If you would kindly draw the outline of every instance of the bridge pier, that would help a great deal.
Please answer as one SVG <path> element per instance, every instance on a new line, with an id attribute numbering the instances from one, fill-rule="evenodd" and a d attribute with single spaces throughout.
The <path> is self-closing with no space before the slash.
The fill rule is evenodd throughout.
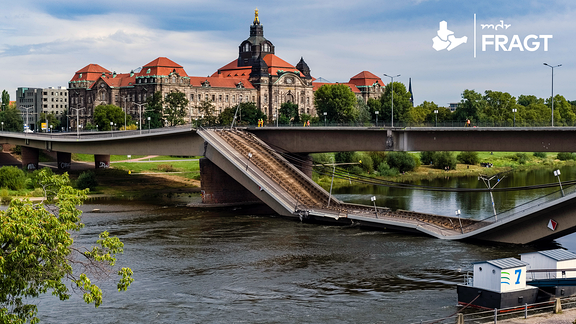
<path id="1" fill-rule="evenodd" d="M 95 154 L 94 156 L 95 162 L 95 167 L 96 169 L 103 168 L 109 168 L 110 164 L 110 155 L 99 155 Z"/>
<path id="2" fill-rule="evenodd" d="M 30 147 L 22 146 L 21 145 L 22 167 L 25 170 L 32 171 L 38 169 L 39 165 L 39 149 Z"/>
<path id="3" fill-rule="evenodd" d="M 297 168 L 310 178 L 312 178 L 313 165 L 313 161 L 311 156 L 307 153 L 290 153 L 289 155 L 293 157 L 294 157 L 294 159 L 288 161 L 291 163 Z"/>
<path id="4" fill-rule="evenodd" d="M 208 204 L 225 204 L 251 202 L 260 202 L 259 199 L 216 165 L 206 158 L 201 158 L 199 162 L 200 167 L 202 202 Z"/>
<path id="5" fill-rule="evenodd" d="M 71 166 L 71 153 L 67 152 L 57 152 L 57 165 L 59 170 L 69 170 Z"/>

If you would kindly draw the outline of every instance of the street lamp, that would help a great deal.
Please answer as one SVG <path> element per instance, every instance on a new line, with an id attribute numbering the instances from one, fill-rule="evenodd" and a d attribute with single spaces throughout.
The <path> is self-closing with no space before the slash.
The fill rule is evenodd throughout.
<path id="1" fill-rule="evenodd" d="M 124 103 L 124 107 L 125 119 L 124 131 L 128 130 L 127 129 L 126 121 L 127 117 L 127 97 L 123 97 L 125 105 Z"/>
<path id="2" fill-rule="evenodd" d="M 147 118 L 149 129 L 149 134 L 150 132 L 150 122 L 151 118 L 149 115 Z"/>
<path id="3" fill-rule="evenodd" d="M 278 124 L 277 123 L 277 118 L 276 114 L 273 114 L 273 120 L 274 120 L 276 124 L 276 128 Z"/>
<path id="4" fill-rule="evenodd" d="M 82 108 L 78 107 L 76 108 L 72 108 L 70 109 L 76 110 L 77 118 L 77 122 L 76 126 L 77 132 L 77 138 L 79 138 L 79 110 L 84 109 L 82 106 Z"/>
<path id="5" fill-rule="evenodd" d="M 515 108 L 513 108 L 512 111 L 514 115 L 513 122 L 513 127 L 515 127 L 515 114 L 517 111 L 517 109 Z"/>
<path id="6" fill-rule="evenodd" d="M 146 104 L 147 103 L 140 103 L 142 104 L 137 103 L 133 103 L 138 106 L 139 110 L 139 115 L 140 127 L 139 131 L 140 129 L 140 135 L 142 132 L 141 126 L 142 124 L 142 115 L 141 117 L 142 113 L 141 115 L 142 110 L 142 106 Z"/>
<path id="7" fill-rule="evenodd" d="M 391 82 L 392 86 L 391 88 L 392 96 L 391 103 L 392 101 L 391 114 L 391 127 L 394 127 L 393 122 L 393 93 L 394 95 L 393 86 L 394 78 L 400 76 L 400 74 L 399 74 L 395 76 L 391 76 L 386 74 L 382 74 L 385 76 L 391 78 Z"/>
<path id="8" fill-rule="evenodd" d="M 376 218 L 378 218 L 378 214 L 376 205 L 375 200 L 376 202 L 376 196 L 372 196 L 371 199 L 372 203 L 373 202 L 375 210 Z"/>
<path id="9" fill-rule="evenodd" d="M 375 111 L 376 123 L 376 127 L 378 127 L 378 119 L 379 111 Z"/>
<path id="10" fill-rule="evenodd" d="M 4 130 L 3 129 L 4 123 L 5 122 L 1 122 L 2 130 L 3 132 Z"/>
<path id="11" fill-rule="evenodd" d="M 455 213 L 458 218 L 461 229 L 461 233 L 463 234 L 463 230 L 461 220 L 460 218 L 461 212 L 459 209 L 455 211 Z"/>
<path id="12" fill-rule="evenodd" d="M 323 112 L 323 113 L 325 120 L 325 128 L 327 124 L 327 112 Z"/>
<path id="13" fill-rule="evenodd" d="M 435 118 L 435 127 L 437 127 L 437 121 L 438 117 L 437 119 L 438 115 L 438 110 L 434 110 Z"/>
<path id="14" fill-rule="evenodd" d="M 550 67 L 552 69 L 551 93 L 552 91 L 551 102 L 552 111 L 551 116 L 551 124 L 553 128 L 554 126 L 554 92 L 553 88 L 554 72 L 554 68 L 562 66 L 562 64 L 559 64 L 555 66 L 550 65 L 546 63 L 542 63 L 546 66 Z"/>

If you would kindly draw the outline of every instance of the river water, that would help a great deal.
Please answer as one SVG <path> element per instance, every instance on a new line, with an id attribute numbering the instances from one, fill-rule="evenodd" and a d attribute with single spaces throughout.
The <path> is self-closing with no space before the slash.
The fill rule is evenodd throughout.
<path id="1" fill-rule="evenodd" d="M 102 283 L 105 294 L 104 304 L 98 309 L 83 303 L 79 294 L 64 303 L 51 296 L 40 297 L 39 309 L 43 323 L 411 323 L 447 316 L 457 311 L 455 285 L 463 282 L 463 274 L 472 269 L 471 263 L 475 261 L 517 256 L 522 253 L 562 246 L 576 251 L 576 235 L 567 236 L 552 244 L 523 246 L 492 244 L 474 244 L 437 240 L 428 237 L 346 227 L 311 224 L 266 215 L 256 216 L 244 209 L 204 209 L 184 207 L 177 198 L 156 203 L 136 201 L 105 201 L 83 205 L 85 227 L 75 238 L 76 246 L 90 246 L 100 232 L 107 230 L 125 243 L 125 252 L 119 259 L 119 265 L 133 268 L 135 281 L 127 292 L 118 293 L 111 279 Z M 400 208 L 449 214 L 456 208 L 473 217 L 480 217 L 491 212 L 483 193 L 476 197 L 482 202 L 468 207 L 468 199 L 456 198 L 456 194 L 415 192 L 399 194 L 394 198 L 384 195 L 382 188 L 349 189 L 338 191 L 337 196 L 344 200 L 365 202 L 364 195 L 377 194 L 379 203 L 393 202 Z M 530 198 L 530 193 L 507 199 L 496 197 L 496 201 L 519 201 Z M 511 180 L 518 181 L 516 174 Z"/>

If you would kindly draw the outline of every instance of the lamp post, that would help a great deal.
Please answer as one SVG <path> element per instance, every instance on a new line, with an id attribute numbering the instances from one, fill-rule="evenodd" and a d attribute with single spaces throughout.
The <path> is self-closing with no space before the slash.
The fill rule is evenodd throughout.
<path id="1" fill-rule="evenodd" d="M 79 138 L 79 110 L 84 109 L 82 106 L 82 108 L 78 107 L 76 108 L 72 108 L 70 109 L 76 110 L 77 118 L 76 117 L 77 121 L 76 127 L 77 131 L 77 138 Z"/>
<path id="2" fill-rule="evenodd" d="M 123 97 L 125 105 L 124 103 L 124 107 L 125 119 L 124 131 L 128 130 L 127 129 L 127 121 L 126 123 L 127 117 L 127 97 Z"/>
<path id="3" fill-rule="evenodd" d="M 391 78 L 391 85 L 392 83 L 391 91 L 392 95 L 391 104 L 392 104 L 391 109 L 391 127 L 394 127 L 393 122 L 393 106 L 394 108 L 393 101 L 393 93 L 394 95 L 393 86 L 394 78 L 400 76 L 400 74 L 399 74 L 395 76 L 391 76 L 386 74 L 382 74 L 385 76 Z"/>
<path id="4" fill-rule="evenodd" d="M 376 127 L 378 127 L 378 119 L 379 111 L 375 111 L 376 123 Z"/>
<path id="5" fill-rule="evenodd" d="M 435 127 L 437 127 L 437 121 L 438 117 L 437 119 L 438 115 L 438 110 L 434 110 L 435 118 Z"/>
<path id="6" fill-rule="evenodd" d="M 2 120 L 1 124 L 2 128 L 2 131 L 5 131 L 3 129 L 4 123 Z"/>
<path id="7" fill-rule="evenodd" d="M 114 123 L 112 122 L 110 122 L 111 132 L 112 138 L 113 136 L 113 130 L 114 132 L 113 127 Z"/>
<path id="8" fill-rule="evenodd" d="M 551 116 L 551 126 L 554 127 L 554 92 L 553 88 L 554 80 L 554 68 L 562 66 L 562 64 L 560 64 L 553 66 L 546 63 L 543 63 L 544 65 L 549 67 L 552 69 L 551 84 L 551 94 L 552 92 L 551 101 L 551 105 L 552 109 Z"/>
<path id="9" fill-rule="evenodd" d="M 142 110 L 142 106 L 146 104 L 144 103 L 140 103 L 142 104 L 137 103 L 133 103 L 138 106 L 139 110 L 139 115 L 140 127 L 139 131 L 140 129 L 140 135 L 142 132 L 141 126 L 142 124 L 142 115 L 141 117 L 142 113 L 141 115 Z"/>
<path id="10" fill-rule="evenodd" d="M 455 213 L 458 218 L 461 229 L 461 233 L 463 234 L 463 230 L 461 220 L 460 218 L 461 212 L 459 209 L 455 211 Z"/>
<path id="11" fill-rule="evenodd" d="M 327 125 L 327 112 L 323 112 L 323 113 L 325 120 L 325 128 Z"/>
<path id="12" fill-rule="evenodd" d="M 513 114 L 514 118 L 513 116 L 513 127 L 515 127 L 515 114 L 517 111 L 517 109 L 515 108 L 512 109 Z"/>
<path id="13" fill-rule="evenodd" d="M 371 199 L 372 203 L 373 202 L 375 210 L 376 218 L 378 218 L 378 214 L 376 205 L 375 200 L 376 202 L 376 196 L 372 196 Z"/>
<path id="14" fill-rule="evenodd" d="M 273 114 L 273 119 L 276 124 L 276 128 L 277 126 L 277 115 L 275 114 Z"/>
<path id="15" fill-rule="evenodd" d="M 151 119 L 149 115 L 147 118 L 149 129 L 149 134 L 150 132 L 150 121 Z"/>

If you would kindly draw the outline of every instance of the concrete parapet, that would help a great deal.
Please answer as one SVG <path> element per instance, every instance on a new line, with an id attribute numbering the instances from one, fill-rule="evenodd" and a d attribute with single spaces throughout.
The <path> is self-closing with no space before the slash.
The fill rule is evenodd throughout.
<path id="1" fill-rule="evenodd" d="M 69 170 L 71 166 L 71 153 L 67 152 L 57 152 L 57 161 L 58 169 L 61 170 Z"/>
<path id="2" fill-rule="evenodd" d="M 110 155 L 99 155 L 95 154 L 94 156 L 95 160 L 95 167 L 96 169 L 103 168 L 109 168 L 110 166 Z"/>
<path id="3" fill-rule="evenodd" d="M 260 200 L 249 191 L 209 160 L 205 158 L 199 160 L 200 167 L 202 202 L 208 204 L 225 204 L 245 202 L 259 202 Z"/>
<path id="4" fill-rule="evenodd" d="M 21 147 L 22 165 L 22 169 L 32 171 L 38 169 L 39 165 L 39 150 L 40 149 L 23 146 Z"/>

